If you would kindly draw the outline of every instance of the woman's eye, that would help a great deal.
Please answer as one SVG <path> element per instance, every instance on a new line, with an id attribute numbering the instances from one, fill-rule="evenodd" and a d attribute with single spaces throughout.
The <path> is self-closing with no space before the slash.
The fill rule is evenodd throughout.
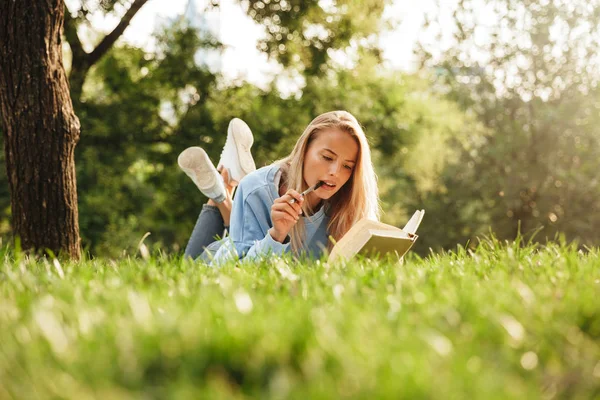
<path id="1" fill-rule="evenodd" d="M 328 161 L 332 161 L 333 159 L 331 157 L 327 156 L 324 155 L 323 158 Z"/>
<path id="2" fill-rule="evenodd" d="M 352 167 L 348 165 L 345 165 L 344 167 L 349 170 L 351 171 L 352 169 Z"/>

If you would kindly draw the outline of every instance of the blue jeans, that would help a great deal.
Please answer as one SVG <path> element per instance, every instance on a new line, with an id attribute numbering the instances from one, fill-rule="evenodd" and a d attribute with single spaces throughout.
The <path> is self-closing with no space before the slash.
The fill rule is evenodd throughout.
<path id="1" fill-rule="evenodd" d="M 224 221 L 220 212 L 216 206 L 205 204 L 203 206 L 185 250 L 184 256 L 194 259 L 198 258 L 203 261 L 209 262 L 212 257 L 223 243 L 222 238 L 228 228 L 224 225 Z"/>

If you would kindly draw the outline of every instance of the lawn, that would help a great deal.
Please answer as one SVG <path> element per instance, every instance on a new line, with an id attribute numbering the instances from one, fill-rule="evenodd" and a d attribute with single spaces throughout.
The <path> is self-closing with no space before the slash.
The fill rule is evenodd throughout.
<path id="1" fill-rule="evenodd" d="M 422 259 L 413 254 L 401 265 L 383 261 L 361 260 L 330 266 L 323 262 L 300 262 L 276 258 L 254 265 L 231 265 L 218 269 L 159 254 L 148 259 L 134 257 L 117 260 L 90 260 L 74 263 L 30 259 L 5 249 L 0 270 L 0 399 L 255 398 L 335 399 L 340 398 L 425 398 L 454 399 L 558 398 L 581 399 L 600 398 L 600 251 L 591 248 L 580 252 L 573 246 L 554 244 L 542 246 L 508 244 L 487 239 L 472 252 L 459 248 L 455 252 L 431 255 Z"/>

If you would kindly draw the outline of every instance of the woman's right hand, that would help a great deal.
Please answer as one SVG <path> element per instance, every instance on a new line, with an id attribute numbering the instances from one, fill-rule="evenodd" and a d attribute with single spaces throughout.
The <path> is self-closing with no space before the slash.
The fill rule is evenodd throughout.
<path id="1" fill-rule="evenodd" d="M 271 218 L 273 226 L 269 231 L 272 237 L 277 241 L 283 243 L 294 225 L 298 222 L 299 218 L 302 213 L 302 206 L 304 199 L 296 190 L 290 189 L 283 195 L 275 200 L 271 208 Z M 292 199 L 297 200 L 293 203 L 290 203 Z"/>

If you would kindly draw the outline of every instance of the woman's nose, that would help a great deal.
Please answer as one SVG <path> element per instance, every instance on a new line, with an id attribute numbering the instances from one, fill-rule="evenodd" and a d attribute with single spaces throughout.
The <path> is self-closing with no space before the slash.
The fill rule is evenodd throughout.
<path id="1" fill-rule="evenodd" d="M 329 174 L 333 176 L 335 176 L 339 170 L 341 166 L 336 163 L 331 163 L 329 170 Z"/>

